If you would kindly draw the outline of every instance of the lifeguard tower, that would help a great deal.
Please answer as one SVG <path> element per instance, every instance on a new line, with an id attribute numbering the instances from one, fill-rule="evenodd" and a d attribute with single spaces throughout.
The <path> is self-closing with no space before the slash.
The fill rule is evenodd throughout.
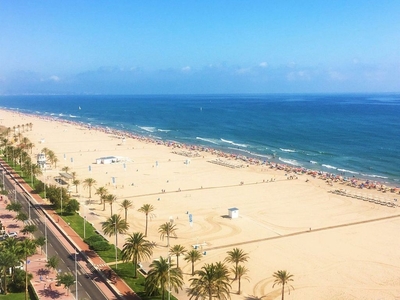
<path id="1" fill-rule="evenodd" d="M 231 208 L 229 208 L 228 211 L 229 216 L 231 219 L 238 218 L 239 216 L 239 209 L 235 207 Z"/>

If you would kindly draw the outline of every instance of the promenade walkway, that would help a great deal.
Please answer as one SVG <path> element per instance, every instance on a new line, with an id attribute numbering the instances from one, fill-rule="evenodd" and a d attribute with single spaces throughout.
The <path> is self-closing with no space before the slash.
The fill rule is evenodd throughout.
<path id="1" fill-rule="evenodd" d="M 108 299 L 116 299 L 137 300 L 142 299 L 119 277 L 115 275 L 112 282 L 102 275 L 112 271 L 112 269 L 94 252 L 90 250 L 88 246 L 76 232 L 61 218 L 59 218 L 54 210 L 49 208 L 47 204 L 38 194 L 34 193 L 33 189 L 16 173 L 4 161 L 0 159 L 1 164 L 4 166 L 9 173 L 12 179 L 18 183 L 19 187 L 30 194 L 34 200 L 35 203 L 41 205 L 43 209 L 49 218 L 51 224 L 66 238 L 63 243 L 63 245 L 71 249 L 72 254 L 76 248 L 80 252 L 85 255 L 86 259 L 79 262 L 79 266 L 87 272 L 91 278 L 97 277 L 96 270 L 103 271 L 99 273 L 102 279 L 93 281 Z M 55 299 L 51 297 L 53 293 L 48 292 L 48 289 L 44 290 L 44 283 L 40 285 L 40 279 L 38 285 L 37 276 L 32 280 L 32 284 L 40 298 L 49 296 L 49 299 Z M 39 266 L 43 266 L 43 259 L 38 257 L 36 261 Z M 101 270 L 96 267 L 101 265 Z M 28 270 L 34 267 L 31 265 Z"/>

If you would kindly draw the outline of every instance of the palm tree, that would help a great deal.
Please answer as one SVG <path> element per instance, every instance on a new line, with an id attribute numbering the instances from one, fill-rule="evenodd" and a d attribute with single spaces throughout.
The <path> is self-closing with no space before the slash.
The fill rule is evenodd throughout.
<path id="1" fill-rule="evenodd" d="M 22 207 L 21 203 L 16 201 L 10 201 L 10 202 L 6 207 L 7 210 L 17 212 L 17 213 L 21 211 Z"/>
<path id="2" fill-rule="evenodd" d="M 247 262 L 248 258 L 249 258 L 248 254 L 243 251 L 244 250 L 237 248 L 235 248 L 231 251 L 227 251 L 228 257 L 226 257 L 224 261 L 230 263 L 234 263 L 235 265 L 234 270 L 237 270 L 238 264 L 241 262 Z M 237 274 L 235 272 L 235 276 L 234 280 L 238 279 L 237 278 Z"/>
<path id="3" fill-rule="evenodd" d="M 37 164 L 32 164 L 32 170 L 33 180 L 35 180 L 35 176 L 36 177 L 42 174 L 42 170 L 40 166 Z"/>
<path id="4" fill-rule="evenodd" d="M 241 292 L 241 278 L 249 280 L 249 278 L 247 275 L 248 271 L 249 271 L 245 266 L 239 265 L 236 268 L 236 266 L 230 270 L 235 274 L 236 278 L 237 276 L 238 284 L 238 293 L 240 296 Z"/>
<path id="5" fill-rule="evenodd" d="M 56 271 L 58 266 L 60 262 L 59 257 L 56 255 L 49 257 L 45 266 L 45 267 L 49 269 L 49 271 L 53 270 Z"/>
<path id="6" fill-rule="evenodd" d="M 59 284 L 63 284 L 65 289 L 67 290 L 67 295 L 69 295 L 70 287 L 71 286 L 75 283 L 75 276 L 71 273 L 65 273 L 63 274 L 58 274 L 57 277 L 57 281 Z"/>
<path id="7" fill-rule="evenodd" d="M 65 166 L 62 168 L 62 172 L 63 170 L 65 173 L 69 173 L 67 172 L 71 169 L 70 168 L 69 166 Z"/>
<path id="8" fill-rule="evenodd" d="M 16 220 L 24 222 L 28 220 L 28 216 L 27 214 L 23 212 L 19 212 L 14 218 L 14 220 Z"/>
<path id="9" fill-rule="evenodd" d="M 39 237 L 35 239 L 36 244 L 40 247 L 41 251 L 41 255 L 42 253 L 42 248 L 45 244 L 46 242 L 46 238 L 43 236 L 39 236 Z"/>
<path id="10" fill-rule="evenodd" d="M 112 217 L 113 214 L 113 203 L 116 202 L 117 198 L 117 196 L 112 194 L 109 194 L 105 196 L 105 202 L 109 203 L 110 207 L 110 211 Z"/>
<path id="11" fill-rule="evenodd" d="M 182 271 L 178 268 L 172 268 L 173 264 L 170 263 L 169 258 L 166 259 L 160 256 L 159 260 L 154 260 L 150 265 L 150 269 L 145 280 L 145 290 L 147 295 L 152 295 L 156 294 L 161 287 L 162 300 L 166 299 L 165 298 L 165 293 L 167 289 L 169 293 L 172 287 L 176 293 L 182 288 L 183 284 L 183 278 Z"/>
<path id="12" fill-rule="evenodd" d="M 146 217 L 145 232 L 145 237 L 147 237 L 148 225 L 148 218 L 150 214 L 150 218 L 151 217 L 155 215 L 151 213 L 155 210 L 155 209 L 153 205 L 149 204 L 145 204 L 137 211 L 144 213 Z"/>
<path id="13" fill-rule="evenodd" d="M 29 225 L 25 225 L 23 229 L 21 231 L 24 235 L 31 234 L 32 234 L 37 230 L 37 226 L 33 224 L 27 224 Z"/>
<path id="14" fill-rule="evenodd" d="M 122 219 L 120 215 L 118 215 L 114 214 L 104 222 L 102 224 L 102 229 L 104 233 L 105 234 L 109 236 L 115 235 L 115 247 L 119 246 L 118 245 L 118 241 L 117 236 L 118 238 L 118 233 L 122 234 L 126 233 L 129 228 L 129 224 L 127 224 L 125 220 Z"/>
<path id="15" fill-rule="evenodd" d="M 19 243 L 20 243 L 17 239 L 11 238 L 7 238 L 1 243 L 1 247 L 0 251 L 5 251 L 10 253 L 13 255 L 10 257 L 10 264 L 12 264 L 11 269 L 12 267 L 12 278 L 14 278 L 14 268 L 18 263 L 22 261 L 23 257 L 18 251 Z"/>
<path id="16" fill-rule="evenodd" d="M 154 245 L 152 243 L 145 239 L 143 233 L 137 232 L 130 235 L 126 238 L 125 243 L 122 250 L 122 258 L 125 262 L 131 260 L 133 264 L 134 268 L 134 278 L 138 277 L 137 276 L 137 266 L 139 261 L 147 259 L 150 259 L 153 253 L 153 249 Z"/>
<path id="17" fill-rule="evenodd" d="M 91 178 L 86 178 L 83 182 L 83 184 L 84 188 L 88 187 L 89 191 L 89 202 L 91 198 L 91 191 L 92 187 L 95 187 L 96 183 L 97 183 L 95 179 Z"/>
<path id="18" fill-rule="evenodd" d="M 184 246 L 180 245 L 174 245 L 174 246 L 170 248 L 169 252 L 171 255 L 175 255 L 177 260 L 177 268 L 179 268 L 179 256 L 185 254 L 187 251 Z"/>
<path id="19" fill-rule="evenodd" d="M 170 246 L 169 239 L 171 235 L 175 236 L 176 238 L 176 234 L 175 231 L 177 230 L 176 225 L 171 223 L 172 222 L 167 222 L 165 223 L 160 225 L 158 232 L 160 233 L 160 237 L 163 241 L 165 236 L 167 237 L 167 247 L 169 247 Z"/>
<path id="20" fill-rule="evenodd" d="M 215 264 L 213 263 L 204 265 L 200 270 L 195 271 L 195 277 L 188 280 L 191 281 L 189 291 L 190 299 L 194 298 L 195 300 L 200 299 L 206 299 L 210 300 L 215 299 L 219 299 L 223 300 L 230 299 L 230 289 L 231 287 L 229 283 L 228 269 L 223 263 L 219 262 Z"/>
<path id="21" fill-rule="evenodd" d="M 0 265 L 3 276 L 2 276 L 4 281 L 3 282 L 2 288 L 4 292 L 5 295 L 7 295 L 7 270 L 11 267 L 13 266 L 12 255 L 14 255 L 2 247 L 4 249 L 1 249 L 0 254 Z"/>
<path id="22" fill-rule="evenodd" d="M 133 205 L 132 201 L 125 199 L 124 199 L 120 205 L 125 211 L 125 221 L 127 221 L 127 213 L 129 208 L 133 207 Z"/>
<path id="23" fill-rule="evenodd" d="M 103 204 L 103 212 L 105 209 L 105 203 L 104 199 L 107 194 L 108 194 L 108 190 L 104 187 L 100 187 L 96 190 L 95 194 L 100 196 L 100 204 Z"/>
<path id="24" fill-rule="evenodd" d="M 32 255 L 36 252 L 36 248 L 37 246 L 35 242 L 33 240 L 29 239 L 25 239 L 19 243 L 18 246 L 18 252 L 25 260 L 25 300 L 29 299 L 28 298 L 28 257 Z"/>
<path id="25" fill-rule="evenodd" d="M 201 252 L 196 249 L 194 249 L 186 253 L 185 257 L 185 261 L 190 262 L 192 265 L 192 272 L 191 274 L 193 277 L 194 273 L 194 266 L 195 262 L 199 261 L 202 257 L 203 256 Z"/>
<path id="26" fill-rule="evenodd" d="M 52 164 L 54 164 L 54 167 L 57 168 L 57 162 L 59 161 L 57 157 L 55 156 L 53 156 L 51 160 Z"/>
<path id="27" fill-rule="evenodd" d="M 78 185 L 81 183 L 79 179 L 74 179 L 72 183 L 76 188 L 76 193 L 78 193 Z"/>
<path id="28" fill-rule="evenodd" d="M 289 293 L 290 295 L 290 288 L 295 289 L 288 283 L 291 281 L 293 281 L 293 275 L 288 272 L 285 270 L 279 270 L 275 272 L 274 271 L 273 277 L 275 278 L 274 282 L 273 287 L 276 285 L 282 285 L 282 298 L 280 299 L 284 300 L 284 293 L 285 285 L 288 285 Z"/>

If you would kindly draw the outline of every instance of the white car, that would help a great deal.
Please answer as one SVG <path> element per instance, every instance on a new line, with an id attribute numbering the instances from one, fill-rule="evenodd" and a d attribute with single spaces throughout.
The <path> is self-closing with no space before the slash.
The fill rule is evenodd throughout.
<path id="1" fill-rule="evenodd" d="M 10 232 L 6 234 L 8 235 L 6 236 L 11 237 L 16 237 L 19 235 L 15 232 Z"/>

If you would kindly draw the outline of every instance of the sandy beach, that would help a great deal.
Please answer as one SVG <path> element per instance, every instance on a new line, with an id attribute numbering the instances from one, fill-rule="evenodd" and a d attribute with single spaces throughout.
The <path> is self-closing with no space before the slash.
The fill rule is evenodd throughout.
<path id="1" fill-rule="evenodd" d="M 162 241 L 158 233 L 158 226 L 172 219 L 177 227 L 177 237 L 171 239 L 171 245 L 180 244 L 189 249 L 198 244 L 206 254 L 196 265 L 196 270 L 206 263 L 221 261 L 226 257 L 226 252 L 236 247 L 243 249 L 250 257 L 247 264 L 249 281 L 242 279 L 242 294 L 237 296 L 237 282 L 232 283 L 232 300 L 280 299 L 280 286 L 272 288 L 274 271 L 286 270 L 294 275 L 293 289 L 284 299 L 400 299 L 400 254 L 400 240 L 397 235 L 400 224 L 400 209 L 395 199 L 400 199 L 400 194 L 384 190 L 351 187 L 347 182 L 323 179 L 310 174 L 292 173 L 267 165 L 247 162 L 205 151 L 192 150 L 138 138 L 122 137 L 111 131 L 91 129 L 76 124 L 56 121 L 4 110 L 0 110 L 0 125 L 10 127 L 32 123 L 32 129 L 20 131 L 35 144 L 31 155 L 37 155 L 45 147 L 53 151 L 58 159 L 57 167 L 53 167 L 41 176 L 49 184 L 57 184 L 53 177 L 58 176 L 64 166 L 68 166 L 71 172 L 76 172 L 78 179 L 94 178 L 97 182 L 95 188 L 103 186 L 118 198 L 113 211 L 125 215 L 119 204 L 125 199 L 131 200 L 135 206 L 128 212 L 130 233 L 138 231 L 144 232 L 145 215 L 137 211 L 143 204 L 151 204 L 155 207 L 154 216 L 149 223 L 148 239 L 159 244 L 154 253 L 154 258 L 167 255 L 166 240 Z M 110 207 L 99 205 L 99 197 L 92 192 L 91 203 L 81 207 L 81 213 L 98 228 L 110 215 Z M 76 198 L 83 203 L 88 202 L 89 191 L 80 184 Z M 119 162 L 109 164 L 96 164 L 96 158 L 116 156 Z M 180 262 L 187 285 L 191 266 L 180 258 Z M 239 211 L 239 217 L 234 219 L 228 218 L 228 209 L 236 207 Z M 367 200 L 372 199 L 397 205 L 389 206 Z M 354 197 L 332 193 L 336 190 L 341 190 Z M 120 236 L 118 246 L 122 248 L 125 238 Z M 189 223 L 189 214 L 193 215 L 193 225 Z M 76 194 L 75 186 L 71 186 L 72 195 Z M 178 299 L 186 299 L 182 292 Z"/>

